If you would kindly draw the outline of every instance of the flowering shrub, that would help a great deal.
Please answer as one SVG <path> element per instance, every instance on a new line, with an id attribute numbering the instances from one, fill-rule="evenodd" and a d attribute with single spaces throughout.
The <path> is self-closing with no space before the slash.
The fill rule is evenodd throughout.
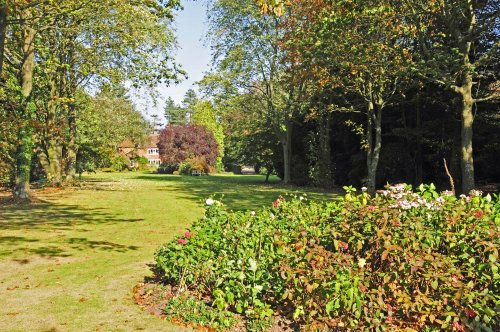
<path id="1" fill-rule="evenodd" d="M 187 175 L 191 175 L 192 171 L 194 170 L 199 171 L 206 174 L 210 173 L 210 167 L 206 161 L 204 157 L 196 157 L 192 158 L 189 158 L 182 162 L 179 166 L 179 170 L 180 174 Z"/>
<path id="2" fill-rule="evenodd" d="M 422 186 L 414 193 L 409 186 L 395 185 L 371 197 L 366 192 L 356 195 L 354 188 L 347 188 L 345 197 L 334 202 L 316 203 L 303 198 L 278 199 L 265 208 L 255 211 L 227 213 L 219 201 L 207 199 L 205 216 L 194 224 L 190 231 L 160 248 L 156 254 L 156 260 L 168 281 L 203 296 L 209 296 L 217 308 L 233 310 L 255 319 L 262 319 L 277 311 L 297 321 L 319 329 L 398 329 L 407 328 L 415 330 L 499 330 L 500 276 L 498 269 L 499 232 L 500 228 L 500 198 L 483 197 L 477 192 L 458 198 L 448 193 L 437 193 L 433 186 Z"/>

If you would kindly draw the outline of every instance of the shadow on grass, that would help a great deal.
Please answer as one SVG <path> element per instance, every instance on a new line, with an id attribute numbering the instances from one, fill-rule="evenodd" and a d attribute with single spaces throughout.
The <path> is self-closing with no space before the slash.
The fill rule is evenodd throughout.
<path id="1" fill-rule="evenodd" d="M 81 250 L 89 250 L 87 249 L 101 250 L 119 252 L 124 252 L 132 250 L 136 250 L 140 248 L 136 246 L 131 246 L 123 245 L 106 241 L 95 241 L 89 240 L 85 238 L 69 238 L 68 242 L 74 249 Z"/>
<path id="2" fill-rule="evenodd" d="M 73 256 L 73 251 L 87 251 L 92 250 L 125 253 L 125 252 L 138 250 L 139 246 L 134 246 L 124 245 L 107 241 L 95 241 L 84 238 L 70 238 L 66 241 L 62 242 L 58 245 L 44 245 L 36 247 L 30 247 L 31 245 L 35 246 L 40 244 L 40 240 L 14 236 L 9 236 L 7 237 L 0 237 L 0 257 L 10 256 L 15 253 L 21 253 L 29 257 L 34 255 L 45 258 L 68 257 Z M 14 259 L 22 264 L 26 264 L 30 262 L 29 258 L 24 258 L 20 259 Z"/>
<path id="3" fill-rule="evenodd" d="M 277 178 L 273 178 L 269 184 L 264 182 L 265 177 L 260 175 L 220 176 L 206 176 L 200 177 L 169 175 L 150 174 L 143 174 L 134 178 L 141 180 L 169 182 L 173 187 L 158 188 L 158 190 L 170 191 L 174 190 L 179 193 L 178 197 L 198 202 L 209 197 L 215 197 L 219 199 L 223 196 L 222 200 L 229 209 L 236 210 L 254 209 L 264 205 L 270 204 L 280 195 L 284 195 L 287 193 L 301 195 L 306 192 L 309 199 L 318 200 L 328 200 L 333 198 L 339 191 L 328 191 L 317 188 L 290 186 L 282 184 Z"/>
<path id="4" fill-rule="evenodd" d="M 12 204 L 5 200 L 0 202 L 0 231 L 12 231 L 16 232 L 33 231 L 48 233 L 62 230 L 61 237 L 57 237 L 57 242 L 52 242 L 51 238 L 46 238 L 43 234 L 38 238 L 36 232 L 30 238 L 18 235 L 0 236 L 0 257 L 16 256 L 14 260 L 22 264 L 27 264 L 33 256 L 48 258 L 65 257 L 73 256 L 79 251 L 93 251 L 125 252 L 139 249 L 139 247 L 119 244 L 107 241 L 96 241 L 82 237 L 66 237 L 65 234 L 75 234 L 75 232 L 85 232 L 91 229 L 102 225 L 119 224 L 125 224 L 142 221 L 144 219 L 132 218 L 123 218 L 106 212 L 102 209 L 86 209 L 77 205 L 65 205 L 39 200 L 35 203 L 23 204 Z"/>
<path id="5" fill-rule="evenodd" d="M 37 203 L 17 205 L 18 204 L 5 204 L 1 205 L 0 216 L 0 230 L 21 230 L 25 229 L 60 230 L 67 230 L 79 226 L 89 226 L 107 224 L 126 223 L 142 221 L 144 219 L 132 218 L 121 218 L 106 212 L 102 209 L 85 209 L 77 205 L 69 205 L 57 204 L 45 201 L 41 201 Z"/>

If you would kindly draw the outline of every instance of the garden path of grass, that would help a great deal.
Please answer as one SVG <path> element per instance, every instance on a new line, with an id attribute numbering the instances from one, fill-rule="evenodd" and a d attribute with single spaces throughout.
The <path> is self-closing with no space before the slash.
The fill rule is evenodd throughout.
<path id="1" fill-rule="evenodd" d="M 221 175 L 205 177 L 188 177 L 134 173 L 113 174 L 100 173 L 86 178 L 81 187 L 59 191 L 48 189 L 34 192 L 38 202 L 27 205 L 13 205 L 4 198 L 0 203 L 0 331 L 182 331 L 180 327 L 171 325 L 145 313 L 132 302 L 132 287 L 151 273 L 147 265 L 152 263 L 155 249 L 181 232 L 202 215 L 202 200 L 210 195 L 224 193 L 224 203 L 231 209 L 253 209 L 272 202 L 278 195 L 294 189 L 276 184 L 264 185 L 262 176 L 235 176 Z M 317 199 L 329 199 L 335 195 L 301 189 Z"/>

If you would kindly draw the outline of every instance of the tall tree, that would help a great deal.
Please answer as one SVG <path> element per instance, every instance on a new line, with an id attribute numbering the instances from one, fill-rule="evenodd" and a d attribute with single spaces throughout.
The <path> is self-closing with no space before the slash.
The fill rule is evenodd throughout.
<path id="1" fill-rule="evenodd" d="M 489 95 L 488 82 L 498 81 L 498 56 L 500 48 L 499 39 L 500 23 L 499 19 L 500 5 L 498 1 L 449 0 L 435 1 L 404 0 L 405 21 L 416 32 L 418 39 L 419 52 L 415 54 L 416 60 L 415 71 L 422 77 L 454 92 L 460 98 L 461 138 L 461 172 L 462 192 L 466 194 L 475 187 L 473 149 L 473 137 L 474 107 L 477 103 L 494 98 L 500 98 L 498 91 Z"/>
<path id="2" fill-rule="evenodd" d="M 214 136 L 218 146 L 218 150 L 217 167 L 220 171 L 222 168 L 222 159 L 224 156 L 224 134 L 223 127 L 221 123 L 221 117 L 217 114 L 217 110 L 210 101 L 206 100 L 198 100 L 192 107 L 192 113 L 191 120 L 192 124 L 197 125 L 203 126 L 209 130 Z"/>
<path id="3" fill-rule="evenodd" d="M 46 169 L 49 179 L 57 184 L 65 176 L 70 179 L 74 177 L 77 151 L 76 140 L 76 129 L 77 110 L 74 102 L 77 89 L 91 83 L 109 80 L 117 81 L 130 80 L 134 85 L 145 84 L 152 86 L 161 81 L 176 81 L 180 70 L 171 62 L 170 52 L 175 43 L 169 24 L 173 16 L 173 12 L 179 5 L 179 1 L 153 2 L 146 0 L 127 2 L 85 0 L 57 2 L 50 1 L 12 2 L 11 15 L 14 23 L 8 25 L 8 42 L 5 48 L 10 69 L 19 71 L 22 105 L 17 112 L 24 124 L 19 132 L 19 146 L 17 156 L 17 175 L 15 194 L 21 197 L 28 197 L 30 160 L 33 145 L 31 123 L 36 110 L 42 110 L 37 119 L 42 119 L 45 127 L 39 136 L 40 158 Z M 32 98 L 34 66 L 41 68 L 37 72 L 35 91 L 38 97 L 35 104 Z"/>
<path id="4" fill-rule="evenodd" d="M 211 33 L 214 51 L 214 61 L 217 66 L 218 73 L 224 81 L 230 80 L 233 85 L 254 95 L 256 102 L 260 103 L 261 116 L 266 118 L 269 125 L 281 143 L 283 150 L 284 182 L 289 183 L 291 179 L 291 168 L 293 124 L 300 107 L 299 101 L 303 91 L 303 84 L 296 84 L 295 79 L 289 79 L 295 74 L 286 71 L 288 65 L 284 62 L 285 54 L 279 46 L 279 41 L 283 33 L 281 26 L 282 21 L 279 17 L 262 15 L 253 0 L 240 0 L 236 1 L 220 0 L 215 2 L 209 10 L 211 26 Z"/>
<path id="5" fill-rule="evenodd" d="M 165 105 L 164 112 L 166 120 L 168 125 L 184 125 L 188 123 L 187 109 L 175 103 L 175 101 L 169 96 Z"/>
<path id="6" fill-rule="evenodd" d="M 291 40 L 292 44 L 299 44 L 292 53 L 300 59 L 301 64 L 314 68 L 318 78 L 332 87 L 341 86 L 346 92 L 350 91 L 358 95 L 361 103 L 357 108 L 364 108 L 366 113 L 365 146 L 367 153 L 367 185 L 369 192 L 375 193 L 376 177 L 382 143 L 382 117 L 383 111 L 401 91 L 401 79 L 409 70 L 410 55 L 405 44 L 407 31 L 402 28 L 402 21 L 398 15 L 398 7 L 388 0 L 386 1 L 319 1 L 315 2 L 299 1 L 293 3 L 289 20 L 299 21 L 301 28 Z"/>

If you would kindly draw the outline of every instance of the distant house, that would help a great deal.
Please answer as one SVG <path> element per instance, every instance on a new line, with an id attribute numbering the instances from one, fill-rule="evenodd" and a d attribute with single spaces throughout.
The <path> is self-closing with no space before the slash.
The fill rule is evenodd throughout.
<path id="1" fill-rule="evenodd" d="M 159 134 L 154 134 L 149 136 L 145 144 L 141 145 L 135 144 L 129 140 L 122 142 L 118 148 L 119 153 L 129 158 L 129 168 L 135 168 L 139 166 L 138 162 L 134 159 L 137 157 L 145 157 L 148 161 L 149 166 L 159 166 L 161 162 L 159 155 L 159 150 L 157 144 L 159 140 Z"/>

